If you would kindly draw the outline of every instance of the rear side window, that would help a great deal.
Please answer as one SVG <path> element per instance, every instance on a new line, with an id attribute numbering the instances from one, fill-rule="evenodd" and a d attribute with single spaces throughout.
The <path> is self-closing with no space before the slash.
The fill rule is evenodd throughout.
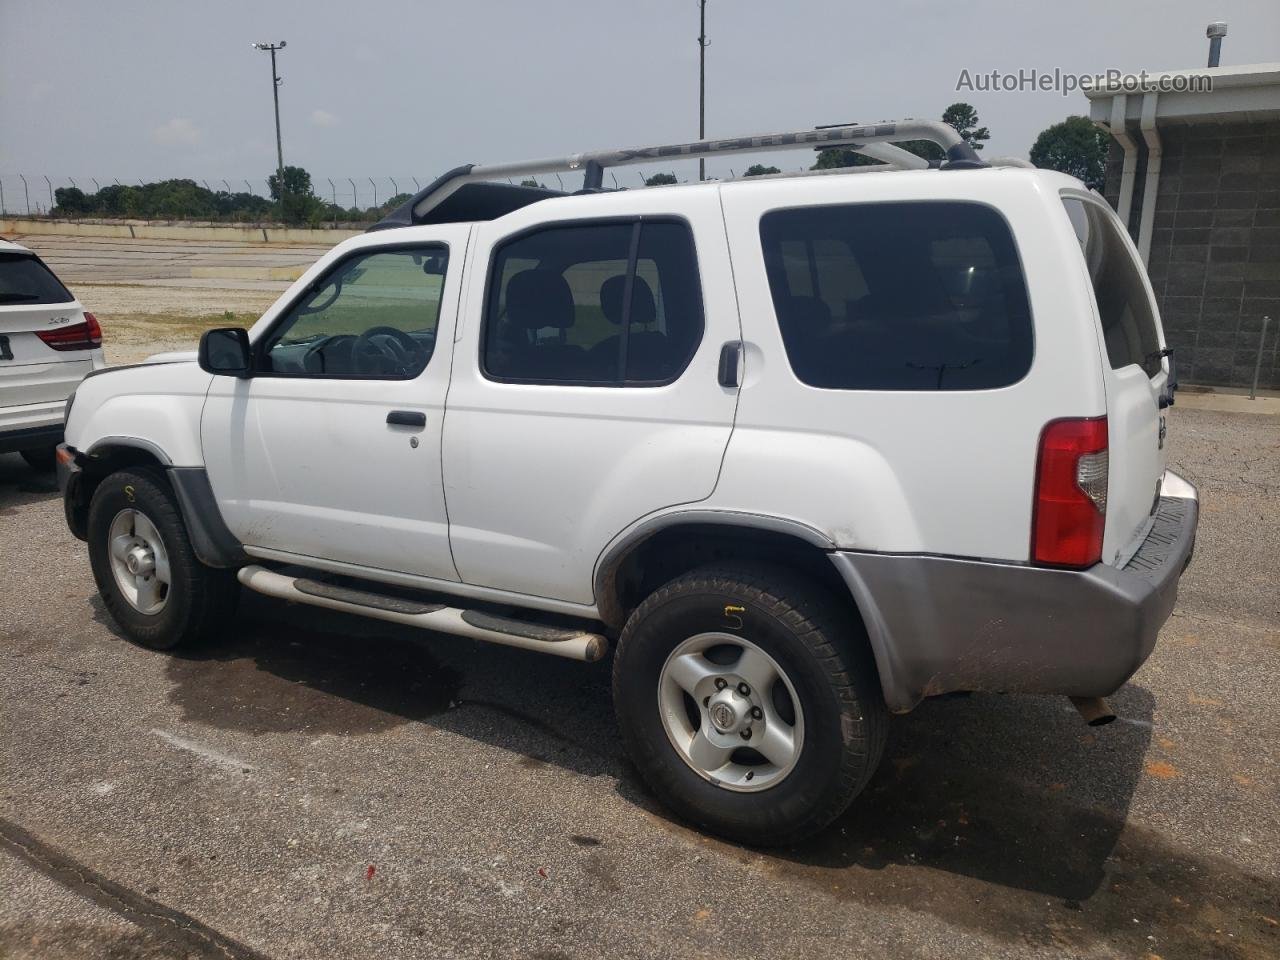
<path id="1" fill-rule="evenodd" d="M 1114 370 L 1137 363 L 1151 378 L 1160 373 L 1162 366 L 1156 320 L 1139 268 L 1125 245 L 1118 225 L 1100 205 L 1073 198 L 1064 198 L 1063 202 L 1077 235 L 1092 284 L 1102 326 L 1108 358 Z"/>
<path id="2" fill-rule="evenodd" d="M 71 302 L 75 299 L 47 267 L 37 258 L 28 254 L 0 252 L 0 304 L 58 304 Z"/>
<path id="3" fill-rule="evenodd" d="M 700 342 L 703 328 L 702 301 L 692 235 L 684 222 L 643 220 L 550 227 L 521 235 L 497 248 L 491 267 L 483 344 L 483 369 L 490 378 L 515 382 L 612 386 L 644 386 L 672 382 L 684 370 Z"/>
<path id="4" fill-rule="evenodd" d="M 761 240 L 773 302 L 790 364 L 798 379 L 811 386 L 836 389 L 899 390 L 970 390 L 1002 387 L 1020 380 L 1030 368 L 1033 350 L 1033 330 L 1023 274 L 1010 229 L 999 213 L 984 205 L 964 202 L 893 202 L 795 208 L 770 212 L 761 219 Z"/>

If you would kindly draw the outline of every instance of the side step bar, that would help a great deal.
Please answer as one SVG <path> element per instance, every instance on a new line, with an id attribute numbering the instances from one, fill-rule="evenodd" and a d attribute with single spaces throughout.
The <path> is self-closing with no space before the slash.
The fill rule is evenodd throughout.
<path id="1" fill-rule="evenodd" d="M 239 569 L 237 576 L 241 584 L 254 591 L 283 600 L 346 612 L 366 617 L 588 662 L 600 660 L 607 651 L 609 642 L 602 635 L 519 620 L 481 612 L 403 599 L 279 574 L 256 564 Z"/>

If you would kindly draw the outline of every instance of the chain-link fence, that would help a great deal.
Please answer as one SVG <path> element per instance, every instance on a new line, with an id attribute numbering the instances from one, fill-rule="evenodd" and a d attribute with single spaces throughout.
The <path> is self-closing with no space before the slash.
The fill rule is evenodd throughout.
<path id="1" fill-rule="evenodd" d="M 89 176 L 58 176 L 23 173 L 0 173 L 0 216 L 41 217 L 115 217 L 203 219 L 244 219 L 245 215 L 271 214 L 279 205 L 272 197 L 268 179 L 179 177 L 148 180 Z M 311 213 L 320 212 L 322 219 L 337 212 L 347 216 L 376 214 L 388 207 L 393 200 L 417 193 L 425 181 L 415 177 L 312 177 L 310 195 L 316 202 Z"/>
<path id="2" fill-rule="evenodd" d="M 163 219 L 248 220 L 279 217 L 279 204 L 272 197 L 268 179 L 179 177 L 148 180 L 3 172 L 0 176 L 0 216 Z M 433 179 L 409 176 L 356 177 L 312 175 L 308 202 L 302 220 L 344 220 L 377 218 L 397 202 L 418 192 Z M 623 172 L 609 171 L 606 186 L 617 188 L 644 186 L 648 183 L 677 182 L 676 169 L 644 170 L 633 168 Z M 582 187 L 580 174 L 538 174 L 535 183 L 554 189 L 572 191 Z M 777 172 L 777 167 L 758 167 L 751 171 Z"/>

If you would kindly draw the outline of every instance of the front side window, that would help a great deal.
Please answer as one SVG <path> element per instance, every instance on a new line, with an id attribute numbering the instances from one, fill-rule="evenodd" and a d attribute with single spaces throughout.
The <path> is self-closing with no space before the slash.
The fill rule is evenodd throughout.
<path id="1" fill-rule="evenodd" d="M 1006 386 L 1020 380 L 1030 368 L 1033 349 L 1033 328 L 1022 269 L 1010 229 L 1002 217 L 988 206 L 966 202 L 889 202 L 772 210 L 761 218 L 761 241 L 775 311 L 792 370 L 805 385 L 831 389 L 894 390 L 973 390 Z"/>
<path id="2" fill-rule="evenodd" d="M 446 247 L 435 245 L 363 253 L 342 260 L 293 306 L 270 335 L 261 353 L 261 371 L 283 376 L 412 379 L 426 368 L 435 346 L 448 253 Z"/>
<path id="3" fill-rule="evenodd" d="M 1092 284 L 1103 331 L 1108 358 L 1114 370 L 1137 363 L 1152 378 L 1162 371 L 1162 361 L 1155 315 L 1137 264 L 1124 243 L 1119 226 L 1098 204 L 1068 197 L 1063 202 L 1076 233 Z"/>
<path id="4" fill-rule="evenodd" d="M 667 220 L 553 226 L 517 237 L 497 249 L 491 267 L 483 344 L 483 369 L 490 378 L 516 382 L 610 386 L 644 386 L 671 382 L 685 369 L 701 338 L 703 326 L 702 302 L 692 235 L 687 225 Z"/>

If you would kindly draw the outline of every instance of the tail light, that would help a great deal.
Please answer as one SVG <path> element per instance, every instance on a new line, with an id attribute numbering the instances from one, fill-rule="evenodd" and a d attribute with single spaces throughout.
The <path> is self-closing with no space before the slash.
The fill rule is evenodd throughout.
<path id="1" fill-rule="evenodd" d="M 1032 526 L 1032 560 L 1037 563 L 1065 567 L 1088 567 L 1101 559 L 1107 500 L 1108 470 L 1108 433 L 1106 417 L 1086 419 L 1067 419 L 1050 422 L 1042 431 L 1038 453 Z"/>
<path id="2" fill-rule="evenodd" d="M 102 330 L 96 318 L 92 313 L 85 312 L 83 323 L 45 331 L 36 331 L 36 336 L 49 347 L 57 351 L 74 351 L 94 349 L 100 347 L 102 342 Z"/>

